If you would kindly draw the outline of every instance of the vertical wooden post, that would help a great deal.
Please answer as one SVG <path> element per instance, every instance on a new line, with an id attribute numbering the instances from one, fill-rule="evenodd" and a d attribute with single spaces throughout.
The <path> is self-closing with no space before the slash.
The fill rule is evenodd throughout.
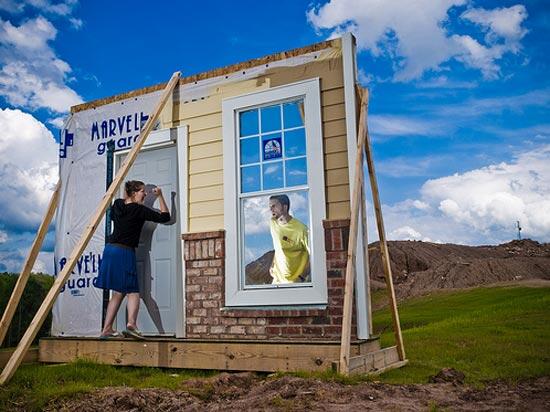
<path id="1" fill-rule="evenodd" d="M 163 107 L 175 88 L 179 84 L 180 72 L 175 72 L 167 84 L 154 110 L 145 125 L 138 140 L 133 147 L 126 158 L 111 185 L 103 197 L 80 239 L 73 250 L 66 264 L 58 275 L 54 283 L 28 328 L 21 341 L 9 360 L 0 376 L 0 384 L 4 384 L 12 377 L 22 360 L 24 355 L 45 319 L 62 287 L 68 279 L 71 272 L 95 231 L 107 208 L 110 204 L 112 198 L 125 177 L 158 118 Z"/>
<path id="2" fill-rule="evenodd" d="M 7 332 L 18 304 L 20 300 L 41 247 L 58 204 L 61 181 L 59 180 L 52 194 L 49 204 L 42 222 L 40 225 L 35 239 L 24 263 L 23 268 L 19 275 L 9 301 L 6 307 L 0 323 L 0 345 L 2 344 Z"/>
<path id="3" fill-rule="evenodd" d="M 364 275 L 366 284 L 367 292 L 367 296 L 368 332 L 370 338 L 373 334 L 372 311 L 371 286 L 369 269 L 368 250 L 368 239 L 366 209 L 366 200 L 364 182 L 363 180 L 361 188 L 361 202 L 362 224 L 363 243 L 364 265 Z"/>
<path id="4" fill-rule="evenodd" d="M 396 342 L 399 358 L 402 361 L 406 359 L 405 354 L 398 312 L 392 277 L 391 268 L 383 220 L 380 200 L 375 171 L 371 145 L 368 130 L 368 126 L 366 126 L 365 133 L 366 142 L 365 149 L 371 187 L 379 237 L 381 257 L 387 288 L 395 335 Z"/>
<path id="5" fill-rule="evenodd" d="M 341 340 L 339 370 L 343 374 L 349 374 L 349 369 L 352 312 L 353 302 L 354 279 L 356 271 L 355 263 L 355 259 L 357 244 L 357 235 L 360 195 L 363 184 L 363 158 L 365 139 L 365 117 L 368 104 L 368 90 L 362 90 L 360 94 L 361 99 L 357 151 L 355 165 L 354 183 L 351 202 L 351 214 L 350 229 L 348 245 L 346 271 Z"/>

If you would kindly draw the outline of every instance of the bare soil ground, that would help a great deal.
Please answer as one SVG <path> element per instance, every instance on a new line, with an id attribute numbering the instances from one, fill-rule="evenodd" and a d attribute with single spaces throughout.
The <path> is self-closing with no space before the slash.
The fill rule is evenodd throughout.
<path id="1" fill-rule="evenodd" d="M 395 288 L 398 300 L 425 294 L 435 290 L 448 289 L 460 289 L 509 282 L 520 282 L 537 280 L 550 281 L 550 244 L 537 242 L 527 239 L 494 246 L 467 246 L 451 244 L 441 244 L 413 241 L 389 241 L 388 246 Z M 374 289 L 386 287 L 380 259 L 379 242 L 369 244 L 369 263 Z"/>
<path id="2" fill-rule="evenodd" d="M 351 385 L 287 376 L 280 378 L 263 378 L 251 373 L 222 374 L 212 378 L 184 382 L 181 390 L 117 388 L 106 388 L 75 398 L 51 404 L 47 410 L 87 412 L 96 411 L 304 411 L 415 411 L 438 410 L 467 411 L 550 411 L 550 376 L 512 384 L 493 382 L 481 390 L 453 382 L 434 383 L 422 385 L 392 385 L 373 382 Z"/>

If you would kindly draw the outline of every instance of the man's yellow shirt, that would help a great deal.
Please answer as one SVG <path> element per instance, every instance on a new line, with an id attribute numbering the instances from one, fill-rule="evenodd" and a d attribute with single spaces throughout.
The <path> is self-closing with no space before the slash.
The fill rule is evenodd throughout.
<path id="1" fill-rule="evenodd" d="M 285 224 L 279 223 L 277 219 L 272 218 L 270 222 L 270 229 L 273 241 L 274 252 L 273 264 L 270 271 L 273 278 L 273 284 L 292 283 L 302 274 L 308 263 L 309 259 L 308 229 L 306 225 L 294 218 Z"/>

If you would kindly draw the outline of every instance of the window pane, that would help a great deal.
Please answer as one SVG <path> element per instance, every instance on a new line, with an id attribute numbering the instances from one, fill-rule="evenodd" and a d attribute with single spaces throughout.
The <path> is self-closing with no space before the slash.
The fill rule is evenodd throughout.
<path id="1" fill-rule="evenodd" d="M 243 199 L 241 203 L 244 231 L 244 242 L 242 256 L 244 271 L 244 286 L 302 283 L 311 281 L 311 276 L 309 264 L 310 259 L 309 218 L 309 203 L 307 191 L 298 192 L 282 193 L 278 195 L 286 196 L 289 201 L 290 208 L 286 208 L 284 200 L 275 198 L 270 200 L 270 196 L 261 196 Z"/>
<path id="2" fill-rule="evenodd" d="M 239 113 L 239 118 L 240 136 L 248 136 L 258 134 L 259 130 L 258 123 L 258 109 L 253 109 L 255 110 L 250 110 Z"/>
<path id="3" fill-rule="evenodd" d="M 284 104 L 283 108 L 284 128 L 290 128 L 302 126 L 304 125 L 304 110 L 303 101 L 293 102 Z"/>
<path id="4" fill-rule="evenodd" d="M 261 190 L 260 179 L 260 167 L 258 164 L 257 166 L 241 167 L 241 192 L 243 193 L 257 191 Z"/>
<path id="5" fill-rule="evenodd" d="M 262 154 L 263 160 L 272 160 L 282 158 L 282 137 L 281 133 L 276 133 L 262 136 Z"/>
<path id="6" fill-rule="evenodd" d="M 291 157 L 302 156 L 306 155 L 306 150 L 305 128 L 289 131 L 285 131 L 285 157 Z"/>
<path id="7" fill-rule="evenodd" d="M 275 106 L 270 106 L 261 108 L 261 125 L 262 133 L 274 131 L 281 130 L 281 125 L 280 104 Z"/>
<path id="8" fill-rule="evenodd" d="M 240 142 L 240 163 L 241 165 L 253 163 L 256 163 L 260 161 L 259 156 L 259 140 L 258 136 L 253 138 L 241 139 Z"/>
<path id="9" fill-rule="evenodd" d="M 284 183 L 283 180 L 283 163 L 280 161 L 276 162 L 263 163 L 263 189 L 266 190 L 280 188 L 282 188 Z"/>
<path id="10" fill-rule="evenodd" d="M 307 184 L 307 166 L 306 157 L 301 158 L 289 160 L 285 162 L 286 184 L 287 187 L 294 186 L 303 185 Z"/>

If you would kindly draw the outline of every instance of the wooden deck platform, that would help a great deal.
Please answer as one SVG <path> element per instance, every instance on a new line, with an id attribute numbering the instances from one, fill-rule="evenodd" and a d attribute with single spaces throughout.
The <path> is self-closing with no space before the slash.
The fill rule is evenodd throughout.
<path id="1" fill-rule="evenodd" d="M 101 341 L 95 338 L 45 338 L 40 340 L 39 349 L 39 361 L 49 363 L 63 363 L 79 359 L 88 359 L 105 364 L 117 365 L 237 371 L 261 371 L 265 372 L 284 371 L 322 371 L 334 367 L 333 362 L 339 360 L 340 342 L 292 341 L 216 341 L 181 339 L 158 338 L 141 341 L 120 338 Z M 369 369 L 390 366 L 396 358 L 395 347 L 380 349 L 379 338 L 367 340 L 351 342 L 351 356 L 356 358 L 356 364 L 359 359 L 370 359 L 362 362 L 358 370 L 369 373 Z"/>

